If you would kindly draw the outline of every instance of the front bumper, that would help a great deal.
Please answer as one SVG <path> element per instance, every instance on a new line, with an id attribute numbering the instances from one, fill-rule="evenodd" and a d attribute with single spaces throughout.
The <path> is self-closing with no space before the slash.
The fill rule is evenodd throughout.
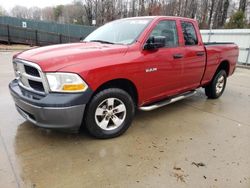
<path id="1" fill-rule="evenodd" d="M 92 92 L 90 89 L 82 93 L 76 93 L 72 94 L 68 93 L 50 93 L 44 96 L 38 95 L 22 88 L 18 84 L 16 80 L 13 80 L 9 85 L 10 92 L 13 98 L 18 112 L 26 119 L 36 125 L 40 127 L 46 128 L 61 129 L 66 129 L 72 131 L 78 131 L 82 123 L 83 116 L 86 105 L 90 99 Z"/>

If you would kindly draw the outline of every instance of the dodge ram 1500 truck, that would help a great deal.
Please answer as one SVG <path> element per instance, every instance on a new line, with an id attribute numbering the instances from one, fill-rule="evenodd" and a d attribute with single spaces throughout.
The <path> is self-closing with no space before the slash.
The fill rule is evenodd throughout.
<path id="1" fill-rule="evenodd" d="M 147 111 L 166 105 L 193 95 L 198 87 L 203 87 L 208 98 L 215 99 L 221 96 L 225 88 L 227 77 L 233 74 L 235 69 L 239 51 L 237 45 L 230 43 L 203 43 L 196 20 L 178 17 L 154 16 L 156 17 L 136 17 L 117 20 L 106 24 L 100 27 L 87 36 L 83 41 L 77 43 L 46 46 L 25 51 L 13 56 L 13 64 L 16 77 L 9 85 L 10 92 L 15 102 L 17 110 L 24 118 L 40 127 L 48 128 L 65 129 L 73 131 L 78 131 L 83 124 L 91 134 L 98 138 L 109 138 L 118 136 L 125 132 L 132 122 L 136 109 Z"/>

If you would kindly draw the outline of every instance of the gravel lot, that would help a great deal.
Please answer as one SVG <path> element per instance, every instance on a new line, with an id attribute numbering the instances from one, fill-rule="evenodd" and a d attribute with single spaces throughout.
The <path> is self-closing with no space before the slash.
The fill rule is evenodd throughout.
<path id="1" fill-rule="evenodd" d="M 13 187 L 46 188 L 51 187 L 55 188 L 72 187 L 158 187 L 230 187 L 235 188 L 250 187 L 250 70 L 238 68 L 233 76 L 229 78 L 227 87 L 223 96 L 217 100 L 207 100 L 202 89 L 195 96 L 151 112 L 138 112 L 132 125 L 124 135 L 118 138 L 107 140 L 97 140 L 84 133 L 76 134 L 71 134 L 41 129 L 24 120 L 17 112 L 8 90 L 8 84 L 14 77 L 11 61 L 13 52 L 0 52 L 0 96 L 1 100 L 0 107 L 0 187 L 4 188 Z"/>

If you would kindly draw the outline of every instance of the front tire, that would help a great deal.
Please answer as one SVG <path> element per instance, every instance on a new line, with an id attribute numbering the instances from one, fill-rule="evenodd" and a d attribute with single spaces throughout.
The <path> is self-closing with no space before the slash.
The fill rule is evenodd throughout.
<path id="1" fill-rule="evenodd" d="M 128 128 L 132 122 L 135 111 L 135 106 L 133 101 L 130 95 L 125 91 L 121 89 L 115 88 L 110 88 L 99 92 L 93 98 L 87 108 L 85 119 L 85 123 L 86 127 L 90 133 L 92 135 L 98 138 L 111 138 L 116 137 L 124 133 Z"/>
<path id="2" fill-rule="evenodd" d="M 209 85 L 205 87 L 205 94 L 206 94 L 208 98 L 212 99 L 216 99 L 220 97 L 223 93 L 224 92 L 227 80 L 227 75 L 225 71 L 226 70 L 222 70 L 218 71 Z"/>

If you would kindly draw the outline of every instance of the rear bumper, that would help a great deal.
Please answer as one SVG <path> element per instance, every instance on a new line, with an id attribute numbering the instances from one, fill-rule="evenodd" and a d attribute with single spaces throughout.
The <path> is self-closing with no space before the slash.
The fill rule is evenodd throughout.
<path id="1" fill-rule="evenodd" d="M 22 89 L 14 79 L 9 85 L 10 92 L 13 98 L 18 112 L 26 119 L 39 127 L 55 129 L 60 129 L 74 131 L 78 131 L 82 123 L 83 116 L 85 107 L 91 96 L 92 92 L 87 90 L 85 93 L 67 94 L 51 93 L 44 96 L 36 96 L 38 95 Z"/>

